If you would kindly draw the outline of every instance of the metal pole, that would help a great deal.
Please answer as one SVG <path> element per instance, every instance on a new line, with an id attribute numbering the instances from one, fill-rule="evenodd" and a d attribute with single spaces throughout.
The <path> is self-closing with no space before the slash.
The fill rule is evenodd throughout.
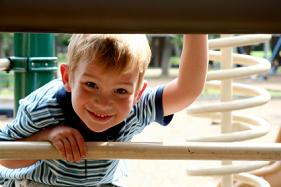
<path id="1" fill-rule="evenodd" d="M 191 142 L 178 145 L 161 143 L 163 142 L 148 143 L 134 142 L 136 143 L 116 142 L 87 142 L 88 149 L 87 159 L 136 159 L 159 160 L 255 160 L 266 161 L 281 160 L 281 145 L 276 143 L 220 143 L 205 143 Z M 19 142 L 21 141 L 13 142 L 0 142 L 0 159 L 19 159 L 23 160 L 28 159 L 62 159 L 62 157 L 55 148 L 48 142 Z"/>
<path id="2" fill-rule="evenodd" d="M 232 80 L 230 79 L 227 80 L 223 80 L 222 82 L 221 93 L 221 101 L 224 102 L 231 101 L 233 95 Z M 223 70 L 232 68 L 233 62 L 232 52 L 233 48 L 231 47 L 227 47 L 229 48 L 223 48 L 221 49 L 222 53 L 222 58 L 221 69 Z M 232 131 L 232 112 L 230 111 L 225 111 L 227 112 L 222 112 L 221 121 L 221 132 L 224 133 L 231 133 Z M 221 181 L 221 186 L 224 187 L 232 187 L 233 181 L 233 176 L 231 175 L 223 175 Z M 225 160 L 221 162 L 224 165 L 231 165 L 233 161 L 229 160 Z M 222 35 L 222 37 L 226 37 L 229 35 Z"/>
<path id="3" fill-rule="evenodd" d="M 0 9 L 0 31 L 29 32 L 53 32 L 72 33 L 76 32 L 115 33 L 185 33 L 183 32 L 193 33 L 281 33 L 281 15 L 280 13 L 281 1 L 277 0 L 230 0 L 226 2 L 225 0 L 126 0 L 78 0 L 50 0 L 46 1 L 40 0 L 1 0 Z"/>
<path id="4" fill-rule="evenodd" d="M 56 77 L 56 73 L 57 67 L 54 46 L 54 34 L 43 34 L 21 33 L 14 33 L 14 52 L 15 56 L 10 58 L 12 62 L 12 69 L 14 72 L 15 82 L 14 86 L 15 110 L 16 112 L 18 108 L 18 101 L 33 91 Z"/>

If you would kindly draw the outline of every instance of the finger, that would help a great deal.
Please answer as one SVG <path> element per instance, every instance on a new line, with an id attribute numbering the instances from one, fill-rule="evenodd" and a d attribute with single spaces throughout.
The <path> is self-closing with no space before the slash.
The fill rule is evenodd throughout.
<path id="1" fill-rule="evenodd" d="M 66 153 L 65 148 L 62 141 L 58 140 L 51 143 L 54 145 L 54 146 L 59 152 L 63 157 L 65 160 L 66 158 Z"/>
<path id="2" fill-rule="evenodd" d="M 79 151 L 79 147 L 78 143 L 77 143 L 75 138 L 74 135 L 70 135 L 72 136 L 68 136 L 68 140 L 71 146 L 73 158 L 75 162 L 76 161 L 77 162 L 81 160 L 81 156 Z"/>
<path id="3" fill-rule="evenodd" d="M 72 149 L 71 144 L 68 139 L 69 138 L 63 138 L 62 141 L 63 142 L 66 154 L 66 160 L 70 162 L 73 162 L 74 160 L 73 153 Z"/>
<path id="4" fill-rule="evenodd" d="M 87 153 L 87 148 L 83 137 L 78 131 L 74 133 L 74 136 L 78 145 L 79 151 L 82 158 L 85 158 Z"/>

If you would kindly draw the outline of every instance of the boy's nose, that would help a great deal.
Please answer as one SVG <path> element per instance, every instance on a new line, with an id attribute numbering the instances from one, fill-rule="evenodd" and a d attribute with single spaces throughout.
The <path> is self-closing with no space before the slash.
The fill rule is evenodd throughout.
<path id="1" fill-rule="evenodd" d="M 110 105 L 111 101 L 110 97 L 108 96 L 103 95 L 99 95 L 94 98 L 94 102 L 95 104 L 100 106 L 102 107 L 106 107 Z"/>

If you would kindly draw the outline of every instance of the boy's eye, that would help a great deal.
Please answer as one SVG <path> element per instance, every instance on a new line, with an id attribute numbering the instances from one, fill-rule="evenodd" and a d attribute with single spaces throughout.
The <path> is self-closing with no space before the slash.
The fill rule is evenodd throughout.
<path id="1" fill-rule="evenodd" d="M 97 87 L 96 83 L 92 82 L 86 82 L 87 87 L 93 88 L 97 88 Z"/>
<path id="2" fill-rule="evenodd" d="M 125 89 L 121 88 L 118 89 L 117 90 L 116 88 L 115 93 L 120 94 L 127 94 L 129 92 Z"/>

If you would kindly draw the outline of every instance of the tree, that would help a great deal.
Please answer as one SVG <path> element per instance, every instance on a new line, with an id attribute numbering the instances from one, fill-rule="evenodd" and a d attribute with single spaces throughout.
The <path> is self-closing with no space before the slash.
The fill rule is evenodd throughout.
<path id="1" fill-rule="evenodd" d="M 1 58 L 5 57 L 10 56 L 13 54 L 13 33 L 0 33 L 0 56 Z"/>

